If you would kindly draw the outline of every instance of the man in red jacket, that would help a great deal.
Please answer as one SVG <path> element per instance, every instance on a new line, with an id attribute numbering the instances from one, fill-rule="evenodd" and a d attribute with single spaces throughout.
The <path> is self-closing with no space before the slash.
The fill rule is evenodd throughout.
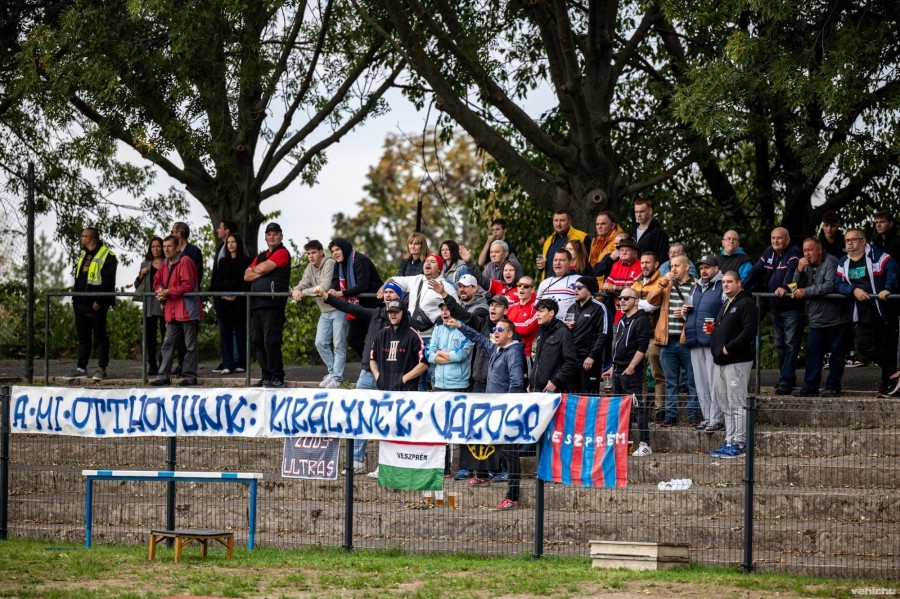
<path id="1" fill-rule="evenodd" d="M 170 375 L 173 358 L 178 343 L 183 340 L 186 352 L 182 367 L 183 378 L 180 385 L 187 386 L 197 385 L 197 370 L 199 358 L 198 337 L 198 325 L 201 315 L 200 297 L 185 297 L 186 293 L 197 292 L 199 287 L 196 264 L 177 249 L 178 239 L 171 234 L 163 240 L 163 251 L 165 259 L 156 273 L 153 284 L 158 299 L 163 306 L 164 317 L 167 324 L 165 339 L 162 348 L 162 363 L 158 377 L 149 384 L 156 386 L 164 386 L 170 384 Z"/>

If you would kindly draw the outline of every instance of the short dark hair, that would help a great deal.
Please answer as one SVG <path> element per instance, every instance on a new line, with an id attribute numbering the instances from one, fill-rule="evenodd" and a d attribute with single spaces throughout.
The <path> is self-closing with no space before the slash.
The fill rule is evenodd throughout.
<path id="1" fill-rule="evenodd" d="M 83 231 L 88 231 L 91 239 L 99 240 L 100 238 L 99 234 L 99 230 L 95 227 L 88 226 L 83 228 Z"/>
<path id="2" fill-rule="evenodd" d="M 307 242 L 303 247 L 305 251 L 315 250 L 324 251 L 324 248 L 320 241 L 314 239 Z"/>
<path id="3" fill-rule="evenodd" d="M 652 257 L 654 262 L 659 262 L 659 259 L 655 252 L 651 250 L 647 250 L 647 251 L 642 252 L 641 257 L 648 256 Z"/>
<path id="4" fill-rule="evenodd" d="M 559 248 L 561 249 L 557 249 L 554 255 L 559 254 L 564 254 L 566 255 L 568 260 L 572 260 L 572 256 L 571 252 L 570 252 L 564 248 Z"/>
<path id="5" fill-rule="evenodd" d="M 833 211 L 829 210 L 824 213 L 822 217 L 822 223 L 835 226 L 839 225 L 839 218 L 837 214 Z"/>
<path id="6" fill-rule="evenodd" d="M 545 308 L 554 312 L 554 314 L 559 314 L 559 306 L 556 300 L 549 298 L 542 298 L 535 303 L 535 310 L 539 310 Z"/>
<path id="7" fill-rule="evenodd" d="M 875 213 L 874 218 L 877 219 L 881 218 L 885 219 L 889 222 L 894 222 L 894 218 L 890 212 L 886 210 L 880 210 Z"/>
<path id="8" fill-rule="evenodd" d="M 617 219 L 615 215 L 610 211 L 600 211 L 595 215 L 595 219 L 600 216 L 606 216 L 610 220 L 613 225 L 617 225 Z"/>
<path id="9" fill-rule="evenodd" d="M 171 241 L 176 244 L 177 247 L 178 243 L 178 237 L 172 234 L 168 235 L 163 239 L 163 243 L 168 242 L 166 241 Z"/>
<path id="10" fill-rule="evenodd" d="M 491 226 L 496 225 L 498 225 L 506 229 L 508 228 L 507 222 L 505 219 L 501 218 L 497 218 L 493 220 L 492 219 Z"/>
<path id="11" fill-rule="evenodd" d="M 236 233 L 238 225 L 237 225 L 236 221 L 229 219 L 221 219 L 221 223 L 226 230 L 230 233 Z"/>
<path id="12" fill-rule="evenodd" d="M 556 209 L 558 210 L 554 210 L 554 215 L 565 215 L 570 219 L 568 220 L 573 220 L 573 216 L 571 211 L 567 209 Z"/>
<path id="13" fill-rule="evenodd" d="M 179 235 L 187 241 L 190 235 L 190 229 L 188 225 L 184 222 L 178 221 L 173 224 L 173 230 L 178 231 Z"/>

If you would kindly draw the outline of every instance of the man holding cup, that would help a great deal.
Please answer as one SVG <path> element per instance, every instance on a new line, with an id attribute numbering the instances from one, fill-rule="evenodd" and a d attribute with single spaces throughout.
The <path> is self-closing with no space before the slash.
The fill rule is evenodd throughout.
<path id="1" fill-rule="evenodd" d="M 700 278 L 691 291 L 692 308 L 688 312 L 684 327 L 683 342 L 689 349 L 696 390 L 704 421 L 695 428 L 710 433 L 724 429 L 723 414 L 713 396 L 715 366 L 710 347 L 710 336 L 705 329 L 705 323 L 713 323 L 722 303 L 722 286 L 717 257 L 713 255 L 704 255 L 699 262 Z"/>
<path id="2" fill-rule="evenodd" d="M 758 329 L 758 310 L 751 293 L 743 289 L 737 272 L 732 270 L 725 273 L 722 278 L 722 287 L 726 299 L 713 322 L 705 322 L 704 326 L 706 333 L 711 335 L 711 348 L 715 365 L 714 374 L 714 398 L 723 412 L 725 427 L 725 440 L 721 447 L 711 452 L 710 456 L 729 459 L 743 457 L 745 450 L 745 429 L 744 408 L 750 371 L 754 357 L 755 341 Z"/>

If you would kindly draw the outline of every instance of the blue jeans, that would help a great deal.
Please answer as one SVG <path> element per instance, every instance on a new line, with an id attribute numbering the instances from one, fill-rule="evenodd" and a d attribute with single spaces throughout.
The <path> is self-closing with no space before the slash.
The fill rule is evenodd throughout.
<path id="1" fill-rule="evenodd" d="M 315 345 L 319 354 L 327 368 L 329 374 L 339 382 L 343 380 L 346 358 L 348 321 L 347 322 L 346 314 L 336 310 L 321 313 L 318 321 Z M 334 348 L 332 352 L 332 343 Z"/>
<path id="2" fill-rule="evenodd" d="M 800 310 L 782 311 L 773 310 L 771 313 L 772 317 L 776 352 L 780 366 L 780 376 L 779 385 L 791 387 L 796 386 L 796 367 L 802 340 L 802 333 L 804 312 Z"/>
<path id="3" fill-rule="evenodd" d="M 698 422 L 702 419 L 702 415 L 693 374 L 689 348 L 685 345 L 678 342 L 676 338 L 670 338 L 668 344 L 660 348 L 660 360 L 665 376 L 665 406 L 666 414 L 665 419 L 670 422 L 677 422 L 679 395 L 679 371 L 683 369 L 684 375 L 683 382 L 688 386 L 688 399 L 686 408 L 689 420 Z"/>
<path id="4" fill-rule="evenodd" d="M 373 390 L 377 389 L 375 378 L 369 370 L 362 369 L 356 384 L 356 389 L 360 389 Z M 354 453 L 353 462 L 365 462 L 367 443 L 367 439 L 354 439 Z"/>
<path id="5" fill-rule="evenodd" d="M 817 393 L 821 379 L 824 355 L 830 351 L 829 371 L 825 386 L 826 389 L 840 392 L 845 363 L 844 357 L 845 337 L 847 330 L 846 323 L 820 328 L 809 328 L 805 376 L 803 390 Z"/>

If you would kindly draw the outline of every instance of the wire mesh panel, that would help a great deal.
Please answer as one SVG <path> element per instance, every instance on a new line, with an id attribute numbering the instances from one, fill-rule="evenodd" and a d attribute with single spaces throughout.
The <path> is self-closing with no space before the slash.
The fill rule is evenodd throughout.
<path id="1" fill-rule="evenodd" d="M 897 578 L 900 574 L 900 466 L 897 459 L 900 454 L 900 404 L 897 400 L 844 397 L 835 399 L 807 398 L 802 401 L 791 398 L 769 398 L 759 403 L 756 443 L 756 471 L 757 489 L 754 505 L 754 545 L 755 567 L 761 570 L 793 571 L 812 575 Z"/>

